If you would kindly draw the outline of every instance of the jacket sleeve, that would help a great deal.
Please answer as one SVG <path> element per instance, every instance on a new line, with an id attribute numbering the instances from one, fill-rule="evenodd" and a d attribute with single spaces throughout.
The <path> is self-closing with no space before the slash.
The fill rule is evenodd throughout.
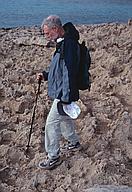
<path id="1" fill-rule="evenodd" d="M 70 103 L 75 99 L 73 99 L 77 93 L 77 84 L 76 86 L 77 74 L 78 69 L 77 62 L 78 64 L 77 57 L 77 52 L 78 46 L 77 41 L 70 39 L 66 39 L 68 40 L 64 41 L 64 56 L 63 73 L 63 85 L 61 101 L 64 103 Z"/>

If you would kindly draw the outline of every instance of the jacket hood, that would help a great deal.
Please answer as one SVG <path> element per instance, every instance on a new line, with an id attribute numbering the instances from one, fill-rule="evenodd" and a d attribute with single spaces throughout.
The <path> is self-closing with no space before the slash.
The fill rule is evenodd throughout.
<path id="1" fill-rule="evenodd" d="M 78 41 L 80 37 L 79 38 L 79 33 L 75 27 L 71 22 L 69 22 L 63 25 L 63 30 L 64 28 L 65 33 L 64 37 L 66 38 L 70 38 L 74 39 Z"/>

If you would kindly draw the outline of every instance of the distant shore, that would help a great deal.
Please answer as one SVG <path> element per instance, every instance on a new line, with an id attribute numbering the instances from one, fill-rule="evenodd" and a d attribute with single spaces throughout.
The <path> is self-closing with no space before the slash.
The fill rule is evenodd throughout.
<path id="1" fill-rule="evenodd" d="M 112 24 L 120 24 L 127 25 L 125 24 L 131 25 L 132 23 L 132 18 L 130 18 L 130 20 L 129 18 L 127 22 L 109 22 L 103 23 L 93 24 L 95 23 L 91 24 L 74 24 L 77 26 L 100 26 Z M 38 25 L 32 25 L 30 26 L 22 26 L 8 27 L 0 27 L 0 30 L 4 30 L 2 29 L 7 30 L 15 29 L 18 28 L 16 29 L 20 28 L 21 30 L 21 28 L 25 29 L 28 28 L 26 29 L 31 28 L 40 28 L 40 26 Z"/>

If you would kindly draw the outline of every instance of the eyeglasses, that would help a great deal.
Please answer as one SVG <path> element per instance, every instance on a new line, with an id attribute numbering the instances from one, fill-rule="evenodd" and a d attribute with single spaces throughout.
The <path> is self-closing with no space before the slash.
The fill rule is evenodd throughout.
<path id="1" fill-rule="evenodd" d="M 56 27 L 46 30 L 46 32 L 43 31 L 45 30 L 42 30 L 41 34 L 46 36 L 50 35 L 51 32 L 55 29 L 57 28 Z"/>
<path id="2" fill-rule="evenodd" d="M 49 32 L 44 32 L 42 29 L 41 34 L 47 36 L 51 33 Z"/>

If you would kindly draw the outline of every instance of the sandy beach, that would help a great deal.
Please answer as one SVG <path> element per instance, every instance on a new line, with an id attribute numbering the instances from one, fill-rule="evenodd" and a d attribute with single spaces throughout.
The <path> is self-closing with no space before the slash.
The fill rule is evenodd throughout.
<path id="1" fill-rule="evenodd" d="M 52 54 L 55 49 L 54 45 L 47 46 L 47 42 L 42 35 L 39 27 L 23 27 L 7 29 L 0 29 L 0 124 L 0 192 L 33 192 L 37 191 L 42 192 L 102 192 L 104 188 L 109 192 L 132 192 L 132 28 L 131 21 L 125 24 L 109 23 L 98 25 L 77 25 L 80 35 L 80 41 L 85 40 L 91 54 L 92 62 L 90 70 L 92 82 L 91 92 L 81 90 L 79 104 L 82 111 L 80 117 L 76 120 L 77 130 L 82 146 L 82 150 L 74 153 L 73 152 L 62 154 L 63 162 L 60 166 L 51 171 L 46 171 L 38 169 L 38 163 L 46 157 L 44 149 L 44 133 L 41 131 L 44 126 L 48 112 L 52 103 L 49 99 L 47 93 L 47 82 L 42 82 L 40 95 L 39 95 L 30 148 L 28 156 L 25 153 L 31 122 L 32 113 L 38 84 L 35 75 L 48 67 Z M 62 137 L 61 146 L 65 142 Z"/>

